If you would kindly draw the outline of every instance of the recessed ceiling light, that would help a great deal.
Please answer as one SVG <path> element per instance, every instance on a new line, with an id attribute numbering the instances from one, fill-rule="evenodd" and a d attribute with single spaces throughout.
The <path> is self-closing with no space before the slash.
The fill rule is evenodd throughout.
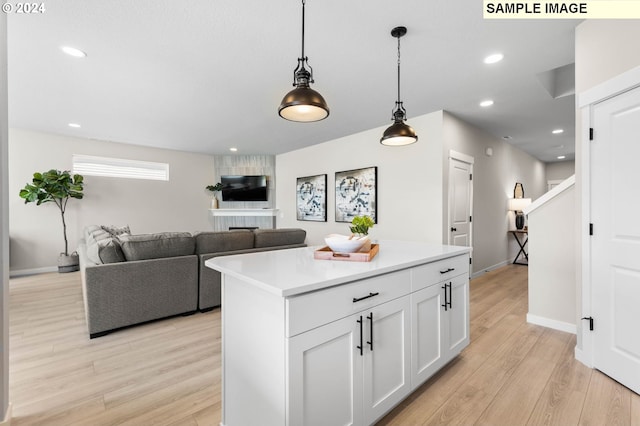
<path id="1" fill-rule="evenodd" d="M 492 64 L 496 63 L 500 61 L 504 58 L 504 55 L 500 53 L 495 53 L 497 54 L 488 55 L 490 56 L 485 57 L 484 62 L 486 64 Z"/>
<path id="2" fill-rule="evenodd" d="M 233 147 L 232 147 L 228 149 L 232 152 L 237 152 L 238 150 L 237 148 Z"/>
<path id="3" fill-rule="evenodd" d="M 84 52 L 76 48 L 68 46 L 62 46 L 61 48 L 63 52 L 71 56 L 78 58 L 83 58 L 87 56 L 88 55 Z"/>
<path id="4" fill-rule="evenodd" d="M 480 101 L 480 106 L 483 107 L 488 107 L 494 104 L 494 101 L 492 100 L 485 100 L 481 102 Z"/>
<path id="5" fill-rule="evenodd" d="M 557 155 L 557 159 L 561 160 L 566 158 L 566 156 L 562 155 L 558 156 Z"/>
<path id="6" fill-rule="evenodd" d="M 68 126 L 74 128 L 80 128 L 81 126 L 80 124 L 76 123 L 68 123 Z"/>
<path id="7" fill-rule="evenodd" d="M 509 140 L 514 139 L 510 136 L 503 136 L 502 139 L 505 140 Z"/>
<path id="8" fill-rule="evenodd" d="M 562 129 L 556 129 L 551 132 L 554 134 L 559 134 L 563 133 L 564 130 Z"/>

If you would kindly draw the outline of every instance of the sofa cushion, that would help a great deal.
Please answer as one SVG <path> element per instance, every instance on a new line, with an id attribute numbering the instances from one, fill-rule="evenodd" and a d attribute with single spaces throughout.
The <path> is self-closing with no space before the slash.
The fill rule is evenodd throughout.
<path id="1" fill-rule="evenodd" d="M 112 226 L 114 225 L 106 226 L 105 225 L 101 226 L 101 228 L 113 236 L 117 238 L 123 235 L 131 235 L 131 231 L 130 230 L 129 225 L 119 226 Z"/>
<path id="2" fill-rule="evenodd" d="M 196 254 L 202 254 L 222 252 L 247 249 L 253 248 L 254 244 L 254 233 L 250 230 L 231 230 L 233 231 L 211 232 L 201 232 L 195 234 L 196 246 Z"/>
<path id="3" fill-rule="evenodd" d="M 195 251 L 195 240 L 193 236 L 187 232 L 162 232 L 164 233 L 133 235 L 124 235 L 120 237 L 120 244 L 126 260 L 129 261 L 181 256 L 189 255 L 193 255 Z"/>
<path id="4" fill-rule="evenodd" d="M 125 257 L 121 249 L 118 239 L 113 237 L 112 235 L 101 227 L 96 225 L 86 226 L 84 231 L 85 235 L 86 248 L 87 252 L 87 259 L 95 264 L 103 264 L 121 262 L 125 261 Z"/>
<path id="5" fill-rule="evenodd" d="M 258 229 L 254 230 L 254 247 L 258 248 L 295 244 L 300 244 L 304 243 L 306 236 L 306 231 L 298 228 L 283 228 L 281 229 Z"/>

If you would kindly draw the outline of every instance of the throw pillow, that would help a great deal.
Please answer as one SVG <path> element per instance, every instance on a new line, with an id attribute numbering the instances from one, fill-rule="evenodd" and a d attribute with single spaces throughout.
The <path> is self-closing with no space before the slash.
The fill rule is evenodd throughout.
<path id="1" fill-rule="evenodd" d="M 100 227 L 112 236 L 116 238 L 118 238 L 123 235 L 131 235 L 131 231 L 130 230 L 129 225 L 119 226 L 112 226 L 114 225 L 106 226 L 104 225 Z"/>

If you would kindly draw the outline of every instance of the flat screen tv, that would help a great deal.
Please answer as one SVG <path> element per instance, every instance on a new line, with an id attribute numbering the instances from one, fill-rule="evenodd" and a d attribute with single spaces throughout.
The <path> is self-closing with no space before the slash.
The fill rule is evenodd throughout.
<path id="1" fill-rule="evenodd" d="M 267 201 L 267 177 L 264 175 L 255 175 L 249 176 L 247 175 L 221 176 L 222 190 L 222 201 Z"/>

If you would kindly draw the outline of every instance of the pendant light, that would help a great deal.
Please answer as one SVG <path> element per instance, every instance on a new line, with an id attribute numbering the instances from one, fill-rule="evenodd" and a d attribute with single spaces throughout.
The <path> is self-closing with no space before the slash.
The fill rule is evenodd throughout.
<path id="1" fill-rule="evenodd" d="M 392 114 L 393 124 L 385 130 L 380 142 L 381 144 L 391 146 L 399 146 L 408 145 L 416 142 L 418 138 L 413 128 L 406 124 L 406 111 L 400 98 L 400 38 L 405 35 L 407 31 L 406 27 L 399 26 L 395 28 L 391 31 L 391 35 L 398 39 L 398 59 L 397 63 L 398 75 L 397 83 L 398 91 L 398 97 L 395 105 L 395 109 Z"/>
<path id="2" fill-rule="evenodd" d="M 298 59 L 298 63 L 294 73 L 294 80 L 293 85 L 295 88 L 285 95 L 278 109 L 279 115 L 283 118 L 291 121 L 302 122 L 311 122 L 323 120 L 329 115 L 329 109 L 325 100 L 318 92 L 310 88 L 310 83 L 314 83 L 313 76 L 313 71 L 311 67 L 308 63 L 308 59 L 305 55 L 304 47 L 305 25 L 305 0 L 302 0 L 302 54 Z M 308 66 L 309 70 L 304 66 Z"/>

